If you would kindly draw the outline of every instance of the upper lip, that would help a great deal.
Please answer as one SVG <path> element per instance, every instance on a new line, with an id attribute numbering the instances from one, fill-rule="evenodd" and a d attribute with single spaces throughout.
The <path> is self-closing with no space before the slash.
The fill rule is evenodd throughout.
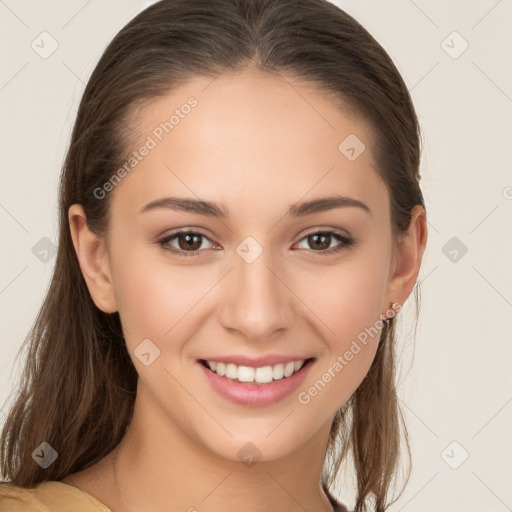
<path id="1" fill-rule="evenodd" d="M 229 364 L 230 363 L 239 366 L 245 366 L 257 368 L 267 366 L 273 366 L 282 363 L 284 364 L 290 362 L 306 360 L 311 359 L 311 356 L 280 355 L 269 355 L 257 357 L 251 357 L 240 355 L 239 356 L 233 355 L 227 355 L 225 356 L 214 356 L 201 359 L 199 361 L 212 361 Z"/>

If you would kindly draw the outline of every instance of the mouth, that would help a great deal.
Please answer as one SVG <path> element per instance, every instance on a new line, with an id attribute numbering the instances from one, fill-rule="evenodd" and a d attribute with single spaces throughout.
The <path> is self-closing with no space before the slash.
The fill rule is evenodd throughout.
<path id="1" fill-rule="evenodd" d="M 299 359 L 273 365 L 255 367 L 241 366 L 231 363 L 200 359 L 196 363 L 207 384 L 213 391 L 224 399 L 238 405 L 253 407 L 262 407 L 274 404 L 288 397 L 301 386 L 306 378 L 310 368 L 314 363 L 315 357 L 304 359 Z"/>
<path id="2" fill-rule="evenodd" d="M 291 377 L 313 362 L 315 358 L 310 358 L 293 360 L 286 363 L 282 363 L 257 367 L 242 365 L 237 365 L 233 363 L 225 363 L 217 361 L 201 359 L 198 362 L 208 370 L 219 376 L 239 383 L 252 384 L 260 386 Z"/>

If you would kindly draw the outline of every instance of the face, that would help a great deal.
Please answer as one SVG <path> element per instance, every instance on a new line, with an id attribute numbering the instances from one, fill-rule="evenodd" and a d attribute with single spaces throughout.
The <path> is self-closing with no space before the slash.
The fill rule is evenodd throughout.
<path id="1" fill-rule="evenodd" d="M 111 214 L 107 259 L 112 310 L 119 310 L 128 350 L 139 375 L 138 399 L 159 423 L 159 429 L 178 430 L 198 444 L 226 458 L 236 460 L 241 447 L 250 442 L 257 447 L 263 460 L 272 460 L 292 452 L 331 422 L 333 414 L 354 392 L 370 368 L 379 340 L 380 315 L 401 298 L 393 295 L 392 278 L 395 267 L 395 247 L 391 232 L 388 189 L 374 170 L 371 133 L 364 121 L 335 107 L 327 97 L 307 86 L 250 71 L 209 80 L 197 79 L 146 106 L 136 117 L 138 162 L 110 192 Z M 276 362 L 308 360 L 298 372 L 266 384 L 241 384 L 206 369 L 201 360 L 236 363 L 253 368 L 272 366 L 270 375 L 278 377 L 281 371 Z M 212 207 L 188 210 L 185 203 L 166 201 L 148 206 L 167 197 L 214 203 L 225 215 L 216 215 Z M 305 203 L 333 197 L 349 198 L 323 207 L 299 207 Z M 241 369 L 243 377 L 268 378 L 268 370 Z"/>

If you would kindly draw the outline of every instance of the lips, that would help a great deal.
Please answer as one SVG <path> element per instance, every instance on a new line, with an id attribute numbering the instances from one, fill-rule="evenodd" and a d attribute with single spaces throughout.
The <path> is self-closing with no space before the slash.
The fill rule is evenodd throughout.
<path id="1" fill-rule="evenodd" d="M 305 358 L 304 363 L 299 370 L 295 371 L 289 377 L 285 377 L 265 383 L 245 382 L 219 375 L 208 367 L 206 360 L 198 360 L 197 365 L 209 386 L 212 389 L 221 396 L 231 402 L 239 405 L 257 407 L 267 406 L 280 401 L 288 396 L 302 384 L 315 360 L 315 358 Z M 288 358 L 288 362 L 293 361 L 301 361 L 301 359 L 293 358 Z M 229 358 L 221 358 L 225 361 Z M 238 362 L 242 358 L 237 358 Z M 256 366 L 255 368 L 264 368 Z"/>

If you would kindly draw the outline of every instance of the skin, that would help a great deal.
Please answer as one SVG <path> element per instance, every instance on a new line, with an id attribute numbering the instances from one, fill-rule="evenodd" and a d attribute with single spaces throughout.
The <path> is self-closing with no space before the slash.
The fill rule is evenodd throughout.
<path id="1" fill-rule="evenodd" d="M 214 80 L 198 78 L 150 104 L 137 117 L 138 146 L 163 121 L 193 95 L 199 103 L 111 192 L 111 224 L 107 240 L 89 231 L 81 205 L 68 209 L 72 238 L 86 283 L 96 305 L 105 312 L 119 311 L 130 356 L 140 376 L 133 420 L 118 448 L 98 463 L 63 480 L 93 495 L 116 512 L 178 510 L 223 511 L 328 511 L 333 510 L 319 484 L 332 416 L 362 382 L 376 353 L 377 335 L 306 405 L 299 403 L 297 393 L 310 388 L 365 329 L 373 325 L 395 303 L 404 304 L 416 281 L 427 237 L 425 209 L 415 206 L 407 237 L 392 239 L 388 189 L 373 168 L 371 129 L 364 120 L 337 109 L 326 96 L 310 86 L 249 70 L 233 75 L 222 75 Z M 215 354 L 262 355 L 272 353 L 316 357 L 301 389 L 275 404 L 262 407 L 235 405 L 217 394 L 201 376 L 196 359 Z M 214 201 L 229 209 L 231 215 L 224 219 L 162 209 L 137 213 L 149 201 L 172 195 Z M 337 208 L 299 218 L 284 215 L 291 204 L 337 193 L 357 199 L 369 206 L 371 214 L 358 207 Z M 198 238 L 196 256 L 175 256 L 159 246 L 156 240 L 178 228 L 200 230 L 207 238 Z M 355 245 L 325 256 L 308 234 L 327 229 L 357 238 Z M 349 161 L 337 147 L 352 132 L 366 145 L 366 149 L 355 161 Z M 160 356 L 147 367 L 134 354 L 135 348 L 147 337 L 160 349 Z M 249 265 L 235 250 L 248 235 L 261 245 L 263 253 Z M 237 458 L 238 451 L 249 441 L 262 453 L 257 464 L 248 467 Z M 184 250 L 177 237 L 168 244 Z M 325 247 L 341 245 L 335 237 Z"/>

